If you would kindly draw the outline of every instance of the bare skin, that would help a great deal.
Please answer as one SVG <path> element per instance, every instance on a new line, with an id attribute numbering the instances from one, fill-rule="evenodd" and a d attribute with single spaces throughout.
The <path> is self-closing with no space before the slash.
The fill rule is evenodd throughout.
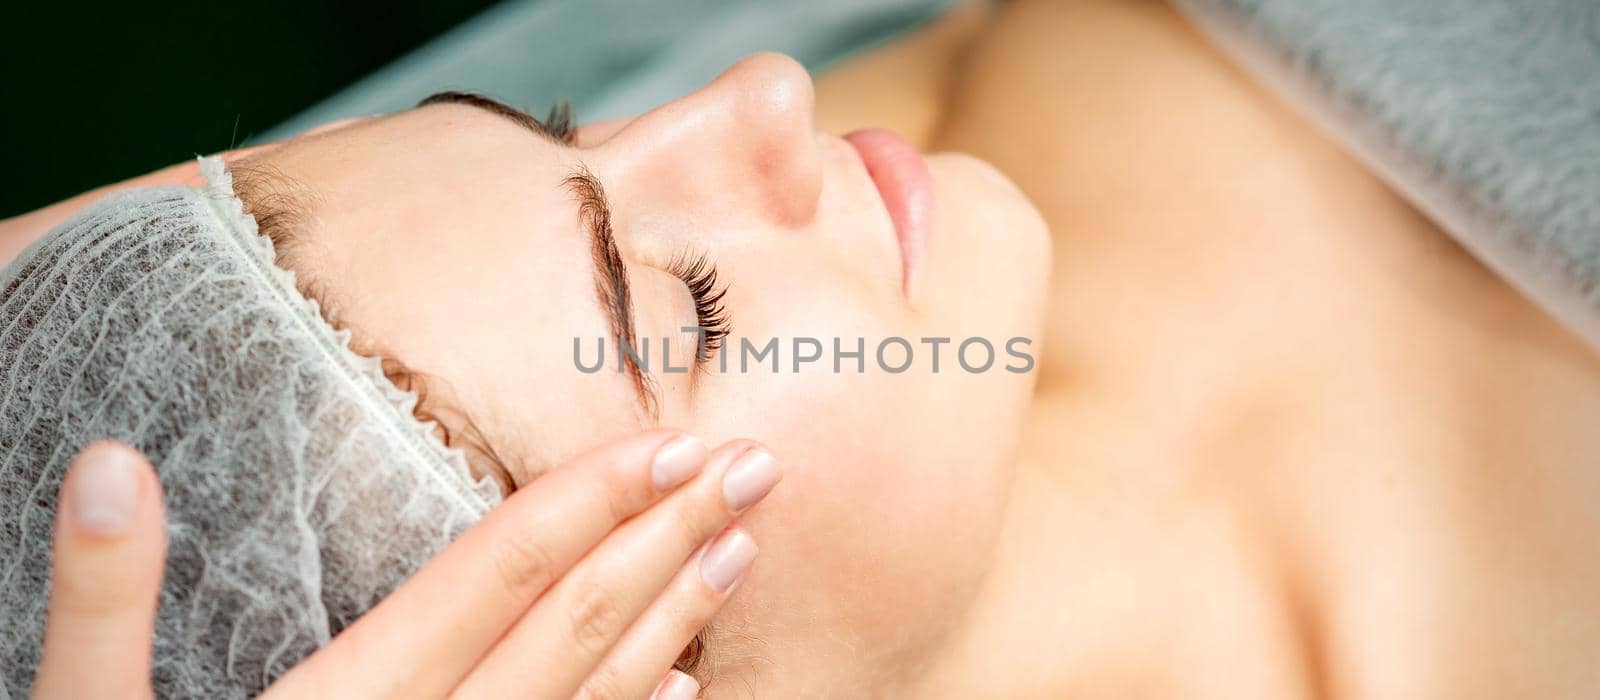
<path id="1" fill-rule="evenodd" d="M 860 548 L 873 554 L 874 576 L 861 576 L 849 556 L 817 564 L 817 554 L 879 531 L 836 516 L 845 506 L 906 517 L 952 506 L 925 474 L 966 474 L 955 469 L 893 472 L 869 459 L 814 482 L 822 457 L 766 417 L 761 424 L 804 465 L 752 527 L 771 556 L 720 621 L 756 642 L 767 667 L 739 668 L 739 635 L 713 636 L 710 653 L 732 681 L 707 686 L 707 697 L 840 695 L 895 697 L 1573 697 L 1600 685 L 1600 542 L 1600 477 L 1590 455 L 1600 453 L 1600 358 L 1491 274 L 1351 158 L 1224 59 L 1165 5 L 1141 0 L 1016 0 L 993 9 L 965 7 L 906 39 L 838 67 L 818 80 L 815 127 L 833 134 L 864 126 L 894 127 L 930 150 L 964 150 L 994 163 L 1023 189 L 1051 227 L 1054 259 L 1039 374 L 994 553 L 971 601 L 907 602 L 907 585 L 929 573 L 884 564 L 882 552 L 912 552 L 911 561 L 966 548 L 933 520 Z M 516 142 L 481 117 L 440 108 L 382 126 L 421 144 L 458 121 L 493 154 Z M 767 61 L 678 108 L 685 115 L 726 115 L 739 94 L 782 78 L 786 69 Z M 905 619 L 948 618 L 951 624 L 887 663 L 867 653 L 904 637 Z M 624 156 L 672 146 L 668 112 L 609 147 Z M 747 283 L 785 271 L 783 255 L 737 258 L 737 249 L 723 258 Z M 747 144 L 757 120 L 736 119 L 706 132 L 707 144 Z M 767 211 L 725 199 L 712 200 L 719 215 Z M 626 207 L 647 207 L 650 181 L 638 180 Z M 863 609 L 825 615 L 835 602 L 866 602 L 882 620 Z M 617 190 L 627 192 L 629 164 L 612 157 Z M 965 231 L 971 252 L 990 247 L 979 231 Z M 872 645 L 833 645 L 865 629 Z M 961 162 L 941 161 L 951 179 L 970 171 Z M 894 489 L 896 504 L 867 501 Z M 578 140 L 604 141 L 603 125 Z M 416 340 L 399 326 L 386 339 Z"/>
<path id="2" fill-rule="evenodd" d="M 1599 451 L 1600 358 L 1501 281 L 1328 139 L 1227 61 L 1171 9 L 1156 2 L 1022 2 L 1004 4 L 971 40 L 949 40 L 982 11 L 957 12 L 919 38 L 861 60 L 818 82 L 820 123 L 897 123 L 935 150 L 961 150 L 984 157 L 1012 177 L 1041 210 L 1055 237 L 1047 346 L 999 562 L 963 640 L 927 677 L 926 696 L 1296 697 L 1574 697 L 1600 686 L 1600 509 Z M 896 49 L 963 66 L 952 81 L 921 83 L 938 98 L 904 101 L 910 108 L 862 112 L 844 87 L 891 64 L 912 63 Z"/>

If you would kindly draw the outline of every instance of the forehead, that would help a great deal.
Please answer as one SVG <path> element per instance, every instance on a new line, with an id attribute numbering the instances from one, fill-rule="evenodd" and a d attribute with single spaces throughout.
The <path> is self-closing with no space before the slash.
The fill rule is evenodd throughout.
<path id="1" fill-rule="evenodd" d="M 555 463 L 578 449 L 637 426 L 631 384 L 617 373 L 582 374 L 573 363 L 573 338 L 582 338 L 588 351 L 610 331 L 595 296 L 589 236 L 579 223 L 577 203 L 562 182 L 579 164 L 577 151 L 560 147 L 499 117 L 464 106 L 438 105 L 391 116 L 293 143 L 265 155 L 260 162 L 311 194 L 296 267 L 312 277 L 330 300 L 332 321 L 349 328 L 364 345 L 448 386 L 450 397 L 469 413 L 509 462 L 539 467 Z"/>
<path id="2" fill-rule="evenodd" d="M 406 111 L 361 122 L 329 132 L 290 141 L 262 156 L 276 167 L 292 168 L 295 176 L 321 193 L 336 193 L 348 190 L 366 194 L 383 187 L 429 185 L 442 194 L 460 195 L 468 181 L 483 193 L 516 189 L 527 183 L 545 181 L 558 182 L 580 163 L 577 151 L 554 143 L 499 116 L 466 105 L 440 104 Z M 551 190 L 543 201 L 566 198 L 562 193 Z M 521 194 L 534 194 L 523 187 Z"/>

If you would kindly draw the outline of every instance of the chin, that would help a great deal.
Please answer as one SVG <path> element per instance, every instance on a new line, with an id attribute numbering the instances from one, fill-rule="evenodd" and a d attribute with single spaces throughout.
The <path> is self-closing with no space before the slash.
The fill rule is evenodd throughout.
<path id="1" fill-rule="evenodd" d="M 943 152 L 927 155 L 927 161 L 936 184 L 942 179 L 954 186 L 950 190 L 961 194 L 958 198 L 962 203 L 988 206 L 1005 210 L 1009 216 L 1033 219 L 1033 227 L 1042 232 L 1046 228 L 1037 208 L 1016 183 L 999 169 L 985 160 L 962 152 Z"/>
<path id="2" fill-rule="evenodd" d="M 1052 235 L 1040 212 L 1017 185 L 987 161 L 961 153 L 943 153 L 927 156 L 936 191 L 935 232 L 931 239 L 926 274 L 930 280 L 929 303 L 942 326 L 1000 338 L 1024 336 L 1032 339 L 1034 358 L 1040 357 L 1053 262 Z"/>
<path id="3" fill-rule="evenodd" d="M 960 152 L 945 152 L 926 156 L 938 196 L 938 233 L 960 239 L 957 245 L 972 244 L 990 247 L 1001 245 L 1010 250 L 1006 267 L 1009 274 L 1025 274 L 1024 282 L 1033 282 L 1032 286 L 1017 292 L 1043 299 L 1052 259 L 1052 236 L 1042 214 L 1021 188 L 1001 171 L 985 160 Z"/>

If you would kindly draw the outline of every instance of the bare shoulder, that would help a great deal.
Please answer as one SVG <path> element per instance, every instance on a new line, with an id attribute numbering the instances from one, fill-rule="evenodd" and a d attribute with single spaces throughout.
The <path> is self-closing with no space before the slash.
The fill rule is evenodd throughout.
<path id="1" fill-rule="evenodd" d="M 1600 537 L 1600 356 L 1505 284 L 1354 159 L 1230 63 L 1167 5 L 1151 0 L 1020 0 L 1004 5 L 967 54 L 933 146 L 975 153 L 1009 174 L 1040 208 L 1056 237 L 1052 305 L 1041 364 L 1041 401 L 1058 405 L 1029 448 L 1035 461 L 1059 464 L 1086 512 L 1216 511 L 1229 516 L 1214 527 L 1249 542 L 1246 573 L 1213 579 L 1248 593 L 1238 600 L 1275 603 L 1261 639 L 1302 645 L 1311 685 L 1337 697 L 1572 697 L 1600 686 Z M 1173 555 L 1172 579 L 1239 555 L 1204 543 Z M 1198 598 L 1153 622 L 1151 634 L 1207 629 L 1187 612 L 1216 608 L 1216 600 Z M 1159 560 L 1170 530 L 1136 541 L 1142 519 L 1130 518 L 1129 548 L 1105 555 Z M 1237 649 L 1224 635 L 1194 642 L 1198 649 Z"/>

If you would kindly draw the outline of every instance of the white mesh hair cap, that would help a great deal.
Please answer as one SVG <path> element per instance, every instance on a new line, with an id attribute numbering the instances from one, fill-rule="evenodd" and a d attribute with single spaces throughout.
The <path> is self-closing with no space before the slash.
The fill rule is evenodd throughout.
<path id="1" fill-rule="evenodd" d="M 139 189 L 103 200 L 46 235 L 0 273 L 0 664 L 0 698 L 26 696 L 38 661 L 45 616 L 56 495 L 65 469 L 77 450 L 100 438 L 118 439 L 144 452 L 157 468 L 168 508 L 168 561 L 159 603 L 153 666 L 154 689 L 162 697 L 240 697 L 255 694 L 370 608 L 501 498 L 493 480 L 472 478 L 460 452 L 447 448 L 411 412 L 417 398 L 385 380 L 377 360 L 350 352 L 348 333 L 334 330 L 273 259 L 273 248 L 243 209 L 221 160 L 202 159 L 206 186 Z"/>

